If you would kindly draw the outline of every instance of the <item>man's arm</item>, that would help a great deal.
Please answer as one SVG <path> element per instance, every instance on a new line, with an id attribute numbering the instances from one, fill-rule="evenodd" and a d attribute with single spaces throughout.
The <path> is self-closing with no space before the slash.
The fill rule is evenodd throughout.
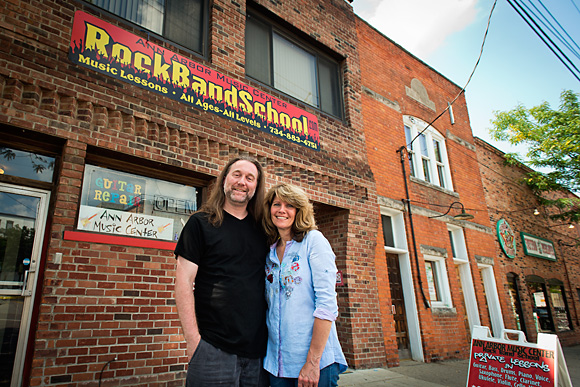
<path id="1" fill-rule="evenodd" d="M 187 344 L 187 351 L 188 359 L 191 359 L 198 345 L 201 338 L 198 327 L 195 311 L 194 291 L 193 288 L 198 269 L 198 265 L 178 255 L 177 262 L 175 289 L 175 299 L 179 317 L 183 331 Z"/>

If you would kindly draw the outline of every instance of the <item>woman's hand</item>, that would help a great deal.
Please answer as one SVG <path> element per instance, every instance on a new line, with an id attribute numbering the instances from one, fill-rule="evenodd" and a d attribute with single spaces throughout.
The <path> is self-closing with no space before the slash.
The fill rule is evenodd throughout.
<path id="1" fill-rule="evenodd" d="M 318 385 L 320 374 L 320 358 L 316 359 L 308 359 L 302 368 L 299 374 L 298 381 L 298 387 L 317 387 Z"/>

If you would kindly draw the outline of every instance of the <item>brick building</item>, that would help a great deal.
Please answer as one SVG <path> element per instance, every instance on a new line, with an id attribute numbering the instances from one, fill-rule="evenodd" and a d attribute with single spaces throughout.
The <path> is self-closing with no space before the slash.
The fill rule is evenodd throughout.
<path id="1" fill-rule="evenodd" d="M 333 246 L 343 281 L 339 289 L 339 336 L 350 365 L 359 368 L 386 364 L 374 253 L 378 223 L 376 189 L 366 153 L 360 94 L 361 84 L 355 18 L 348 2 L 326 0 L 315 3 L 287 1 L 168 1 L 159 7 L 144 5 L 138 11 L 106 1 L 7 0 L 0 7 L 0 165 L 0 234 L 2 252 L 0 322 L 3 336 L 0 357 L 0 384 L 42 386 L 121 385 L 142 386 L 183 385 L 186 357 L 173 297 L 175 260 L 172 251 L 184 221 L 198 207 L 221 168 L 235 155 L 254 155 L 266 169 L 268 186 L 279 180 L 301 185 L 314 199 L 318 224 Z"/>
<path id="2" fill-rule="evenodd" d="M 375 259 L 383 332 L 388 364 L 396 366 L 403 357 L 427 362 L 451 358 L 465 358 L 469 355 L 470 332 L 474 325 L 490 326 L 496 336 L 504 327 L 501 311 L 507 308 L 507 298 L 497 291 L 496 279 L 503 274 L 498 274 L 494 234 L 489 220 L 465 98 L 459 87 L 410 54 L 362 20 L 357 19 L 361 69 L 363 118 L 369 162 L 376 180 L 380 222 L 375 254 Z M 454 101 L 452 108 L 430 125 L 429 124 Z M 473 215 L 473 219 L 460 219 L 463 211 Z"/>
<path id="3" fill-rule="evenodd" d="M 401 358 L 429 361 L 467 356 L 472 325 L 490 325 L 496 334 L 504 327 L 502 313 L 512 306 L 490 218 L 463 94 L 453 104 L 453 115 L 446 113 L 409 146 L 405 147 L 458 95 L 460 88 L 357 18 L 348 2 L 329 0 L 312 3 L 291 1 L 166 1 L 160 8 L 140 5 L 139 12 L 107 1 L 8 0 L 0 7 L 0 336 L 0 386 L 94 386 L 98 385 L 175 386 L 184 383 L 186 354 L 173 299 L 174 245 L 185 220 L 203 201 L 222 167 L 237 154 L 255 156 L 266 170 L 268 187 L 279 180 L 301 185 L 314 200 L 317 222 L 335 250 L 340 276 L 338 334 L 350 367 L 397 366 Z M 550 284 L 566 280 L 560 273 L 549 278 Z M 474 219 L 457 219 L 463 207 Z M 514 328 L 515 320 L 506 319 L 506 325 Z"/>
<path id="4" fill-rule="evenodd" d="M 502 274 L 498 276 L 498 288 L 510 302 L 504 313 L 504 319 L 507 328 L 524 331 L 529 342 L 536 342 L 538 333 L 557 334 L 562 345 L 575 345 L 580 342 L 579 321 L 580 276 L 578 270 L 580 263 L 579 231 L 577 227 L 571 228 L 569 223 L 551 219 L 550 215 L 556 214 L 557 209 L 544 207 L 522 181 L 531 170 L 524 166 L 507 165 L 504 160 L 504 153 L 477 137 L 475 142 L 484 190 L 491 222 L 495 229 L 497 241 L 494 259 L 501 268 Z M 574 196 L 569 192 L 568 197 Z"/>

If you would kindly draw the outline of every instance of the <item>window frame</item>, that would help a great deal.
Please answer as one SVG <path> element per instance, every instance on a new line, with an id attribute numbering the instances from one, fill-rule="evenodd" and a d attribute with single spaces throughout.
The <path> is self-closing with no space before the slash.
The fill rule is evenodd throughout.
<path id="1" fill-rule="evenodd" d="M 565 288 L 562 282 L 558 280 L 547 280 L 547 290 L 550 296 L 551 305 L 554 313 L 553 316 L 554 326 L 557 332 L 566 332 L 573 331 L 574 327 L 569 308 L 568 302 L 568 298 L 566 295 Z M 568 325 L 567 329 L 563 328 L 560 323 L 562 315 L 565 316 L 565 319 Z M 560 294 L 561 298 L 559 300 L 553 295 Z M 555 305 L 559 302 L 561 302 L 563 306 Z"/>
<path id="2" fill-rule="evenodd" d="M 122 23 L 125 23 L 140 31 L 146 33 L 148 38 L 151 34 L 162 41 L 177 47 L 182 48 L 201 58 L 208 58 L 209 36 L 209 24 L 210 0 L 201 0 L 202 4 L 201 31 L 201 51 L 196 50 L 170 38 L 165 35 L 165 29 L 167 18 L 167 16 L 164 12 L 162 26 L 163 32 L 159 33 L 152 30 L 120 15 L 110 11 L 95 4 L 93 4 L 91 0 L 83 0 L 83 2 L 96 11 L 102 14 L 106 14 Z"/>
<path id="3" fill-rule="evenodd" d="M 431 293 L 429 290 L 429 297 L 432 308 L 453 308 L 452 300 L 446 266 L 444 257 L 440 257 L 428 255 L 424 256 L 427 284 L 430 288 L 429 277 L 427 274 L 427 269 L 428 261 L 435 269 L 433 275 L 434 286 L 437 292 L 438 299 L 434 300 L 431 297 Z"/>
<path id="4" fill-rule="evenodd" d="M 450 242 L 452 249 L 452 255 L 454 262 L 459 263 L 465 263 L 469 261 L 469 258 L 467 250 L 463 228 L 459 227 L 455 227 L 451 225 L 448 225 L 448 231 L 450 238 Z"/>
<path id="5" fill-rule="evenodd" d="M 260 24 L 267 29 L 269 35 L 268 40 L 269 45 L 267 51 L 269 66 L 269 80 L 261 79 L 257 76 L 248 72 L 248 33 L 245 34 L 246 58 L 246 69 L 245 76 L 298 102 L 309 106 L 335 118 L 343 120 L 345 116 L 344 84 L 342 70 L 342 60 L 339 60 L 334 56 L 327 53 L 322 49 L 300 37 L 286 28 L 254 9 L 248 9 L 246 19 L 246 28 L 250 20 L 255 20 L 254 24 Z M 317 105 L 307 102 L 280 89 L 275 86 L 274 47 L 274 34 L 302 50 L 306 53 L 313 56 L 315 60 L 315 86 L 318 101 Z M 323 88 L 321 82 L 321 68 L 324 62 L 329 62 L 333 65 L 336 65 L 336 76 L 335 80 L 337 84 L 338 92 L 329 94 L 328 96 L 324 97 L 322 92 Z M 327 103 L 326 98 L 330 100 L 331 105 L 336 104 L 336 112 L 327 110 L 322 106 Z M 340 96 L 335 101 L 331 100 L 334 95 Z M 326 86 L 332 87 L 332 83 Z"/>
<path id="6" fill-rule="evenodd" d="M 451 169 L 448 158 L 445 138 L 441 133 L 431 126 L 427 127 L 427 123 L 416 117 L 405 115 L 403 119 L 404 128 L 407 147 L 410 157 L 411 176 L 443 189 L 453 191 L 453 186 L 451 174 Z M 437 154 L 434 144 L 435 140 L 439 145 L 439 154 L 441 161 L 437 160 Z M 427 155 L 422 150 L 422 137 L 424 139 Z M 409 142 L 416 137 L 416 140 L 409 146 Z M 441 182 L 441 174 L 443 177 L 444 182 Z M 440 173 L 440 169 L 443 169 L 443 174 Z"/>
<path id="7" fill-rule="evenodd" d="M 191 184 L 177 183 L 168 179 L 148 176 L 145 170 L 139 173 L 129 172 L 116 168 L 87 163 L 84 169 L 74 231 L 98 234 L 105 238 L 117 237 L 143 239 L 161 243 L 176 242 L 190 216 L 200 208 L 203 187 L 196 186 Z M 173 197 L 165 195 L 165 191 L 161 190 L 160 186 L 170 190 L 181 190 L 189 195 L 193 188 L 193 201 L 177 196 Z M 103 221 L 99 219 L 98 223 L 103 223 L 104 227 L 97 230 L 85 226 L 95 225 L 98 218 L 90 222 L 100 209 L 104 209 L 101 218 L 107 214 Z M 121 221 L 122 215 L 127 215 L 135 221 Z M 171 238 L 156 236 L 164 232 L 168 235 L 171 230 Z M 111 229 L 110 220 L 113 219 L 115 231 Z M 118 179 L 123 179 L 123 185 L 117 186 Z M 103 186 L 95 185 L 96 180 L 103 182 Z M 94 214 L 88 218 L 87 210 Z M 171 223 L 173 228 L 164 230 Z M 168 211 L 172 207 L 175 206 L 175 211 Z M 169 219 L 171 222 L 162 227 Z M 154 221 L 162 223 L 154 225 Z M 98 206 L 95 202 L 102 202 Z M 147 213 L 142 211 L 147 208 Z M 143 230 L 149 230 L 146 234 Z"/>
<path id="8" fill-rule="evenodd" d="M 384 249 L 386 253 L 401 254 L 408 254 L 408 249 L 405 230 L 404 212 L 385 208 L 381 208 L 380 215 L 381 213 L 381 229 L 382 225 L 383 217 L 389 217 L 391 222 L 392 234 L 393 240 L 395 247 L 384 245 Z"/>

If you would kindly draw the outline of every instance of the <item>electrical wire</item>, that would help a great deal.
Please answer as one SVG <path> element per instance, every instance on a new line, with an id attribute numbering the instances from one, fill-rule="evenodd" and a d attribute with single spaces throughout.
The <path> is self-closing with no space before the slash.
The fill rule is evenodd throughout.
<path id="1" fill-rule="evenodd" d="M 580 48 L 573 38 L 568 34 L 566 30 L 558 21 L 549 10 L 543 3 L 541 0 L 538 0 L 540 4 L 555 22 L 568 38 L 575 47 L 580 50 Z M 577 51 L 576 50 L 572 48 L 570 44 L 566 42 L 567 47 L 570 47 L 569 49 L 578 57 L 580 58 Z"/>
<path id="2" fill-rule="evenodd" d="M 580 13 L 580 9 L 578 7 L 575 3 L 574 0 L 570 0 L 573 5 L 578 12 L 579 13 Z"/>
<path id="3" fill-rule="evenodd" d="M 519 0 L 507 0 L 508 4 L 512 7 L 536 34 L 540 38 L 573 75 L 580 82 L 580 76 L 579 78 L 580 71 L 568 57 L 541 28 L 518 1 Z M 570 64 L 566 63 L 565 58 Z"/>
<path id="4" fill-rule="evenodd" d="M 565 48 L 578 59 L 580 59 L 580 55 L 572 45 L 572 44 L 577 45 L 574 41 L 550 11 L 544 5 L 541 0 L 537 0 L 544 10 L 543 12 L 534 4 L 530 2 L 530 5 L 522 4 L 527 10 L 529 14 L 533 15 L 537 21 L 559 41 L 560 41 Z M 567 41 L 566 39 L 559 30 L 562 30 L 571 41 L 571 43 Z M 552 23 L 556 23 L 557 27 Z M 550 17 L 549 19 L 545 13 Z M 549 20 L 551 18 L 553 22 Z"/>
<path id="5" fill-rule="evenodd" d="M 512 0 L 525 14 L 528 19 L 532 22 L 537 29 L 538 30 L 534 29 L 535 32 L 538 31 L 549 40 L 549 41 L 568 62 L 578 71 L 578 69 L 570 59 L 553 41 L 543 29 L 538 25 L 537 20 L 541 23 L 545 25 L 540 19 L 540 17 L 533 12 L 525 3 L 524 0 Z M 550 26 L 547 28 L 557 37 L 561 37 L 558 33 L 554 31 L 555 29 L 553 25 L 549 22 Z M 554 19 L 559 26 L 565 31 L 553 16 L 549 10 L 547 10 L 541 1 L 542 0 L 538 0 L 539 2 Z M 537 8 L 530 0 L 530 3 L 538 12 L 542 18 L 547 19 Z M 574 53 L 574 51 L 567 42 L 563 42 L 568 49 Z M 533 14 L 534 18 L 529 14 Z M 564 39 L 562 37 L 561 42 Z M 528 11 L 524 10 L 527 9 Z"/>
<path id="6" fill-rule="evenodd" d="M 406 145 L 410 147 L 414 141 L 438 120 L 444 113 L 448 111 L 455 102 L 464 91 L 469 84 L 480 62 L 482 56 L 490 25 L 493 12 L 497 3 L 497 0 L 494 0 L 494 2 L 489 15 L 486 28 L 480 50 L 479 55 L 472 71 L 468 78 L 467 82 L 456 96 L 439 115 L 438 115 Z"/>

